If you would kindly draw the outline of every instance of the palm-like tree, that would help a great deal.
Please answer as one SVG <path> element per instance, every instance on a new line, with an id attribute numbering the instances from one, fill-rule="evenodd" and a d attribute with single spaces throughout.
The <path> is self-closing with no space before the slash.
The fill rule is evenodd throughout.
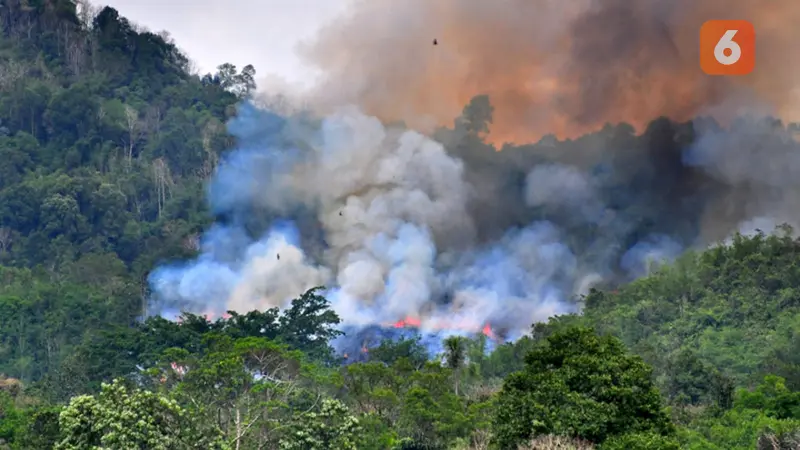
<path id="1" fill-rule="evenodd" d="M 454 384 L 455 394 L 458 395 L 459 382 L 460 378 L 460 373 L 466 362 L 466 340 L 464 337 L 456 336 L 452 336 L 445 339 L 443 343 L 445 351 L 444 356 L 444 361 L 446 366 L 453 370 L 454 378 Z"/>

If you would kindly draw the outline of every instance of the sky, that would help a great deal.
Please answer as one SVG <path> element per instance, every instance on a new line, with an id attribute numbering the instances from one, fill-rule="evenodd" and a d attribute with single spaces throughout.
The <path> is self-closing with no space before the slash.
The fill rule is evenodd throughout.
<path id="1" fill-rule="evenodd" d="M 251 63 L 256 69 L 258 80 L 270 75 L 276 75 L 289 84 L 310 85 L 316 77 L 316 70 L 303 64 L 296 52 L 297 45 L 312 38 L 321 27 L 346 10 L 347 0 L 189 0 L 98 0 L 91 3 L 97 5 L 108 5 L 118 10 L 123 17 L 154 32 L 167 30 L 178 45 L 194 62 L 201 73 L 215 72 L 218 65 L 227 62 L 233 63 L 239 68 Z"/>

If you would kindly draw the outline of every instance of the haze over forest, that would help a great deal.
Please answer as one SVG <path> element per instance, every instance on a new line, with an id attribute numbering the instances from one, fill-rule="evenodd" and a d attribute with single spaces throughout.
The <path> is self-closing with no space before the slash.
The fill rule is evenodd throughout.
<path id="1" fill-rule="evenodd" d="M 0 10 L 0 449 L 376 449 L 786 449 L 800 446 L 800 299 L 796 233 L 800 198 L 794 61 L 785 57 L 796 37 L 799 5 L 779 0 L 767 11 L 745 1 L 584 0 L 573 3 L 452 1 L 362 2 L 324 29 L 302 54 L 328 77 L 304 94 L 257 89 L 260 68 L 222 63 L 213 74 L 197 75 L 176 42 L 129 22 L 112 8 L 89 8 L 72 0 L 11 1 Z M 706 78 L 697 68 L 696 29 L 708 18 L 745 17 L 758 29 L 757 70 L 743 78 Z"/>

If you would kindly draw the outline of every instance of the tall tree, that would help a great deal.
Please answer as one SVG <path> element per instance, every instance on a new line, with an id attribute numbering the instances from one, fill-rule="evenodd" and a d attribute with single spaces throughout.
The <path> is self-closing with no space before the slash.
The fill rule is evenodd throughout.
<path id="1" fill-rule="evenodd" d="M 450 336 L 444 340 L 443 344 L 445 349 L 444 358 L 445 365 L 453 371 L 453 379 L 455 394 L 458 395 L 461 376 L 461 372 L 466 363 L 467 347 L 467 342 L 466 338 L 459 336 Z"/>
<path id="2" fill-rule="evenodd" d="M 674 427 L 664 410 L 661 395 L 651 380 L 652 369 L 643 362 L 640 357 L 629 354 L 619 339 L 609 336 L 599 337 L 591 328 L 574 327 L 552 334 L 544 344 L 527 355 L 525 370 L 508 376 L 499 395 L 495 422 L 496 442 L 501 448 L 510 449 L 539 435 L 547 434 L 575 436 L 600 444 L 610 437 L 629 433 L 652 432 L 667 436 L 674 434 Z"/>
<path id="3" fill-rule="evenodd" d="M 172 450 L 185 449 L 213 449 L 224 450 L 229 448 L 222 440 L 218 429 L 193 421 L 175 401 L 155 393 L 134 389 L 128 389 L 119 379 L 110 384 L 104 384 L 98 396 L 87 395 L 75 397 L 61 413 L 59 419 L 62 437 L 56 445 L 54 450 L 77 450 L 96 448 Z"/>

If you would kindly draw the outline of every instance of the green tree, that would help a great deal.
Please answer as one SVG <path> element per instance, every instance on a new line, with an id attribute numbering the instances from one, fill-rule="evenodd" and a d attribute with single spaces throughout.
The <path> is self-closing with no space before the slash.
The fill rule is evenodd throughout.
<path id="1" fill-rule="evenodd" d="M 310 412 L 300 415 L 294 420 L 288 433 L 280 442 L 280 450 L 327 450 L 331 449 L 350 450 L 357 450 L 360 430 L 359 420 L 350 414 L 347 407 L 338 400 L 330 399 L 324 399 L 319 412 Z"/>
<path id="2" fill-rule="evenodd" d="M 227 449 L 218 430 L 192 421 L 176 401 L 152 392 L 136 389 L 130 390 L 119 379 L 110 384 L 104 384 L 98 396 L 83 395 L 73 398 L 65 409 L 60 413 L 59 421 L 62 437 L 55 447 L 56 450 L 111 449 L 150 449 L 155 450 L 188 449 Z"/>
<path id="3" fill-rule="evenodd" d="M 682 448 L 690 450 L 753 450 L 761 439 L 771 437 L 789 440 L 800 428 L 800 421 L 781 419 L 770 417 L 759 410 L 734 408 L 717 417 L 701 417 L 694 421 L 686 428 L 680 431 L 680 437 Z M 758 449 L 791 448 L 783 447 L 765 446 Z"/>
<path id="4" fill-rule="evenodd" d="M 788 389 L 783 378 L 769 374 L 753 391 L 743 389 L 738 392 L 735 402 L 735 407 L 739 409 L 746 409 L 759 410 L 769 416 L 779 419 L 800 419 L 800 392 L 795 392 Z"/>
<path id="5" fill-rule="evenodd" d="M 242 99 L 255 89 L 256 85 L 254 79 L 256 71 L 252 65 L 248 65 L 242 68 L 242 71 L 238 74 L 236 66 L 230 63 L 226 63 L 217 67 L 218 71 L 215 77 L 223 88 L 235 94 Z"/>
<path id="6" fill-rule="evenodd" d="M 24 413 L 17 406 L 13 397 L 0 389 L 0 449 L 4 443 L 13 443 L 16 436 L 20 433 L 24 423 Z"/>
<path id="7" fill-rule="evenodd" d="M 494 428 L 498 447 L 505 449 L 511 449 L 537 435 L 550 434 L 581 437 L 595 443 L 601 443 L 611 437 L 629 433 L 650 432 L 662 435 L 674 434 L 673 426 L 663 409 L 661 395 L 651 381 L 652 370 L 639 357 L 629 354 L 619 340 L 610 336 L 598 337 L 591 328 L 574 327 L 551 335 L 543 346 L 535 349 L 527 356 L 525 370 L 508 376 L 499 395 Z"/>
<path id="8" fill-rule="evenodd" d="M 672 404 L 681 405 L 714 405 L 726 409 L 731 406 L 733 398 L 733 386 L 732 381 L 709 364 L 703 361 L 691 350 L 683 349 L 673 356 L 667 359 L 667 366 L 664 373 L 666 380 L 663 387 L 667 398 Z"/>
<path id="9" fill-rule="evenodd" d="M 349 365 L 343 369 L 343 387 L 346 391 L 347 399 L 356 412 L 375 415 L 389 424 L 394 425 L 399 414 L 400 400 L 399 396 L 405 383 L 394 368 L 379 362 L 368 362 L 366 363 L 358 363 Z"/>
<path id="10" fill-rule="evenodd" d="M 390 366 L 402 358 L 406 359 L 416 368 L 420 368 L 428 361 L 430 356 L 425 348 L 421 343 L 421 335 L 415 335 L 410 337 L 401 336 L 398 340 L 386 339 L 382 340 L 378 346 L 369 349 L 369 357 L 370 361 L 379 361 Z"/>
<path id="11" fill-rule="evenodd" d="M 624 434 L 610 437 L 600 446 L 600 450 L 628 450 L 632 449 L 641 450 L 679 450 L 681 447 L 679 441 L 673 436 L 666 436 L 652 431 L 650 432 L 637 432 Z"/>
<path id="12" fill-rule="evenodd" d="M 451 336 L 447 338 L 443 342 L 445 352 L 444 355 L 444 362 L 446 366 L 453 371 L 453 382 L 455 395 L 458 395 L 461 376 L 461 372 L 467 361 L 467 342 L 466 338 L 459 336 Z"/>
<path id="13" fill-rule="evenodd" d="M 453 374 L 449 368 L 442 366 L 440 362 L 429 362 L 422 368 L 413 372 L 408 376 L 407 385 L 403 390 L 402 407 L 397 424 L 400 436 L 404 438 L 410 438 L 413 443 L 421 448 L 445 448 L 458 440 L 469 436 L 480 416 L 480 410 L 471 415 L 463 398 L 454 394 L 451 382 Z"/>
<path id="14" fill-rule="evenodd" d="M 40 405 L 24 409 L 25 417 L 24 428 L 18 429 L 13 441 L 16 450 L 52 449 L 60 438 L 59 420 L 60 406 L 46 405 Z"/>
<path id="15" fill-rule="evenodd" d="M 284 311 L 280 318 L 280 338 L 294 348 L 302 351 L 310 355 L 315 359 L 328 360 L 332 359 L 332 350 L 329 344 L 331 340 L 343 333 L 334 327 L 340 323 L 340 318 L 330 307 L 330 302 L 324 297 L 316 293 L 324 287 L 315 287 L 307 291 L 292 301 L 290 307 Z"/>

